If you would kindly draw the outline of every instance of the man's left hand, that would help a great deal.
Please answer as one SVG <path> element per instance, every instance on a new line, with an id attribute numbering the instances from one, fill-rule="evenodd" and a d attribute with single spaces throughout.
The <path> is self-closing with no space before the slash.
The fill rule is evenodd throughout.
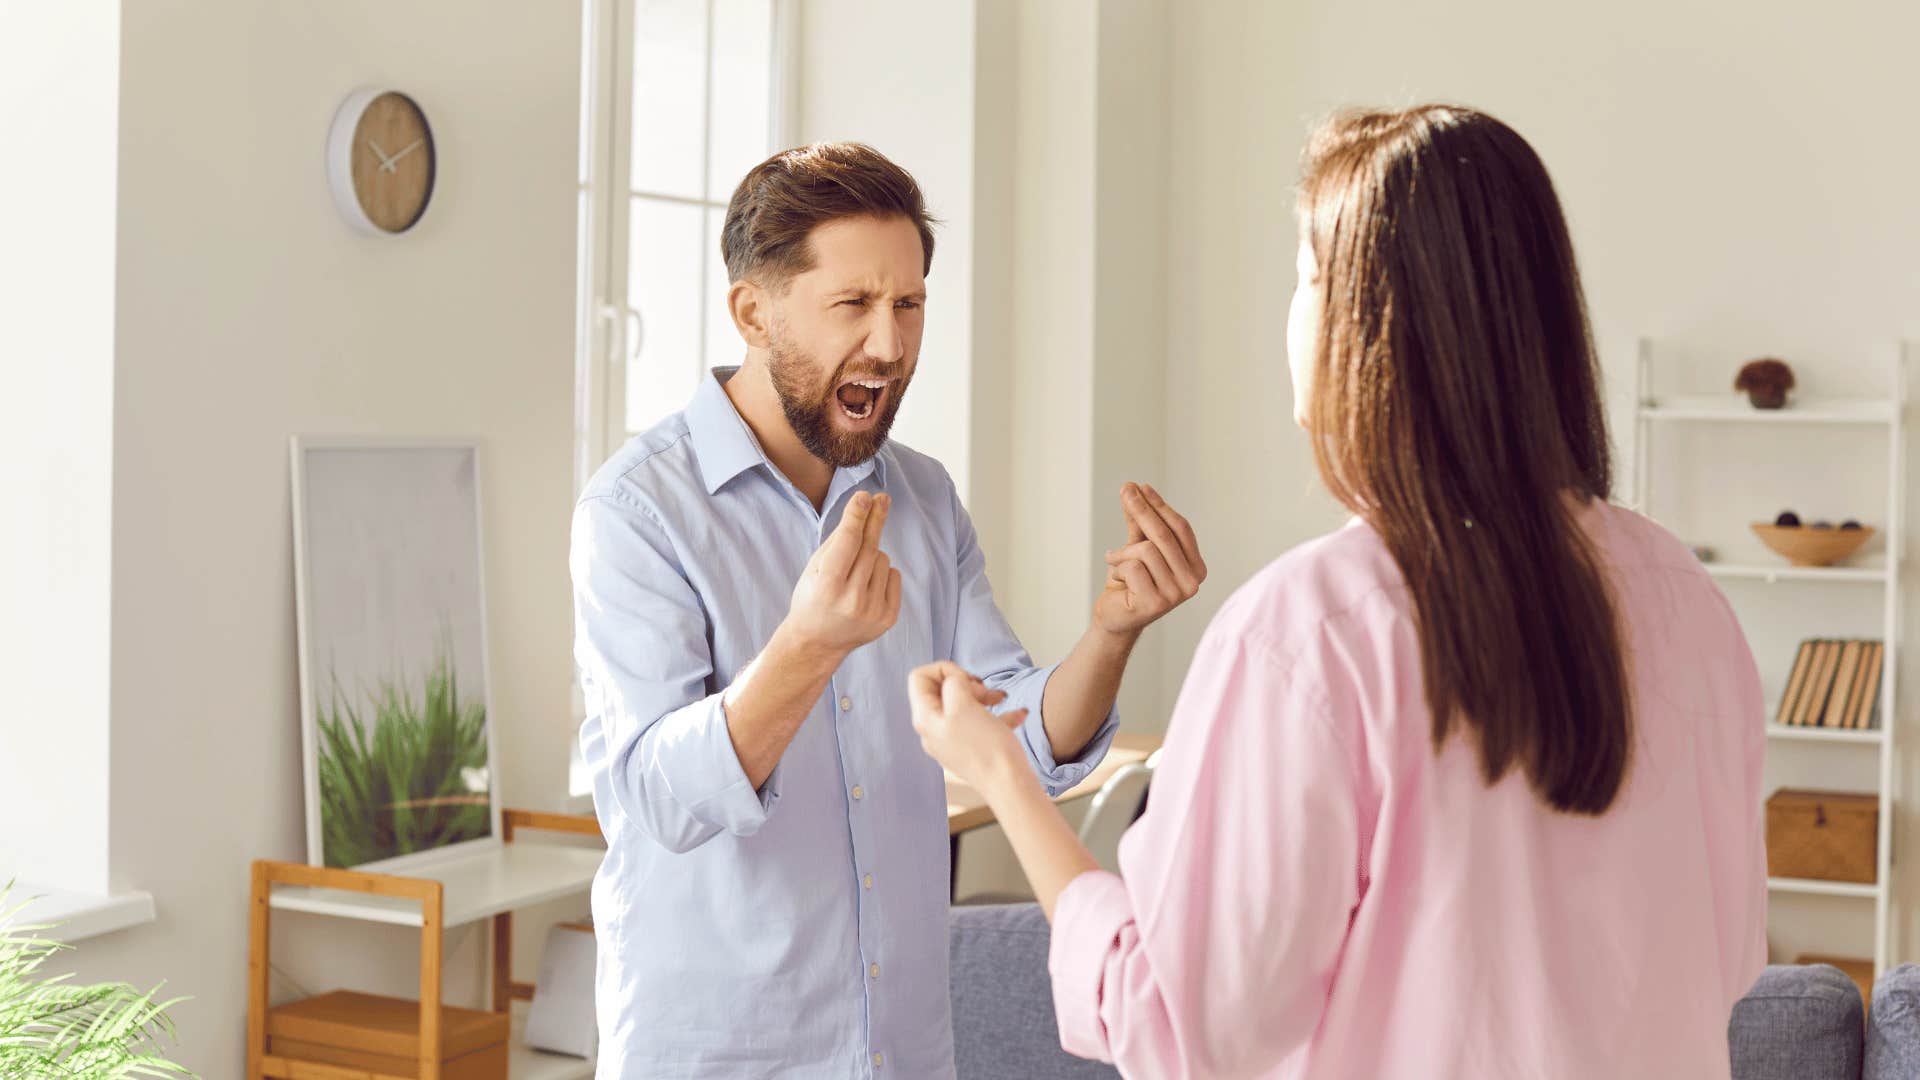
<path id="1" fill-rule="evenodd" d="M 1114 634 L 1134 634 L 1195 595 L 1208 574 L 1191 525 L 1150 486 L 1130 482 L 1122 490 L 1120 503 L 1129 529 L 1129 544 L 1105 554 L 1109 572 L 1105 587 L 1096 601 L 1094 612 L 1096 625 Z"/>

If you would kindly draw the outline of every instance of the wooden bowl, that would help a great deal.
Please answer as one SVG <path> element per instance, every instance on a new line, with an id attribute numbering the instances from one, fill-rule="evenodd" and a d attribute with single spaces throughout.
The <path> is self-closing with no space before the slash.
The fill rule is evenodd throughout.
<path id="1" fill-rule="evenodd" d="M 1809 526 L 1780 526 L 1769 523 L 1755 523 L 1750 527 L 1766 546 L 1796 566 L 1811 567 L 1826 566 L 1850 557 L 1874 535 L 1875 531 L 1872 527 L 1843 530 L 1839 528 L 1816 529 Z"/>

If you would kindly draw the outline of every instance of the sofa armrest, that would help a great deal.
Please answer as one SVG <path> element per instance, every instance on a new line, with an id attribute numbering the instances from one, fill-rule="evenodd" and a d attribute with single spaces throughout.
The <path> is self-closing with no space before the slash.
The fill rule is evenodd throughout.
<path id="1" fill-rule="evenodd" d="M 1883 973 L 1874 985 L 1866 1035 L 1864 1078 L 1908 1078 L 1920 1075 L 1920 968 L 1911 963 L 1899 965 Z"/>
<path id="2" fill-rule="evenodd" d="M 1753 987 L 1734 1007 L 1727 1027 L 1733 1080 L 1857 1080 L 1861 1075 L 1863 1055 L 1863 1008 L 1858 987 L 1848 976 L 1830 965 L 1779 965 L 1767 967 Z"/>

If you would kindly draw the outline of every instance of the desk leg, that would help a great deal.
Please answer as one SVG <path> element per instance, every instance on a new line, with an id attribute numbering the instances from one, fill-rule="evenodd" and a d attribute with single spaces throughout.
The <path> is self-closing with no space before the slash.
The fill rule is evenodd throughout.
<path id="1" fill-rule="evenodd" d="M 957 900 L 957 878 L 960 849 L 961 833 L 950 833 L 950 871 L 949 894 L 950 904 Z"/>
<path id="2" fill-rule="evenodd" d="M 492 1010 L 497 1013 L 509 1012 L 513 998 L 511 970 L 512 962 L 512 912 L 504 912 L 493 916 L 493 971 Z"/>

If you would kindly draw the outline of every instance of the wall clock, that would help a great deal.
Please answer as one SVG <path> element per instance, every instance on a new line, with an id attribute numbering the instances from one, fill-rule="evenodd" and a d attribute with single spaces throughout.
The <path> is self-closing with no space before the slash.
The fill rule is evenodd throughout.
<path id="1" fill-rule="evenodd" d="M 328 138 L 327 163 L 329 185 L 337 208 L 352 226 L 371 235 L 390 236 L 407 232 L 423 217 L 435 185 L 437 158 L 433 135 L 422 108 L 407 94 L 391 90 L 361 89 L 348 96 L 336 112 Z"/>

